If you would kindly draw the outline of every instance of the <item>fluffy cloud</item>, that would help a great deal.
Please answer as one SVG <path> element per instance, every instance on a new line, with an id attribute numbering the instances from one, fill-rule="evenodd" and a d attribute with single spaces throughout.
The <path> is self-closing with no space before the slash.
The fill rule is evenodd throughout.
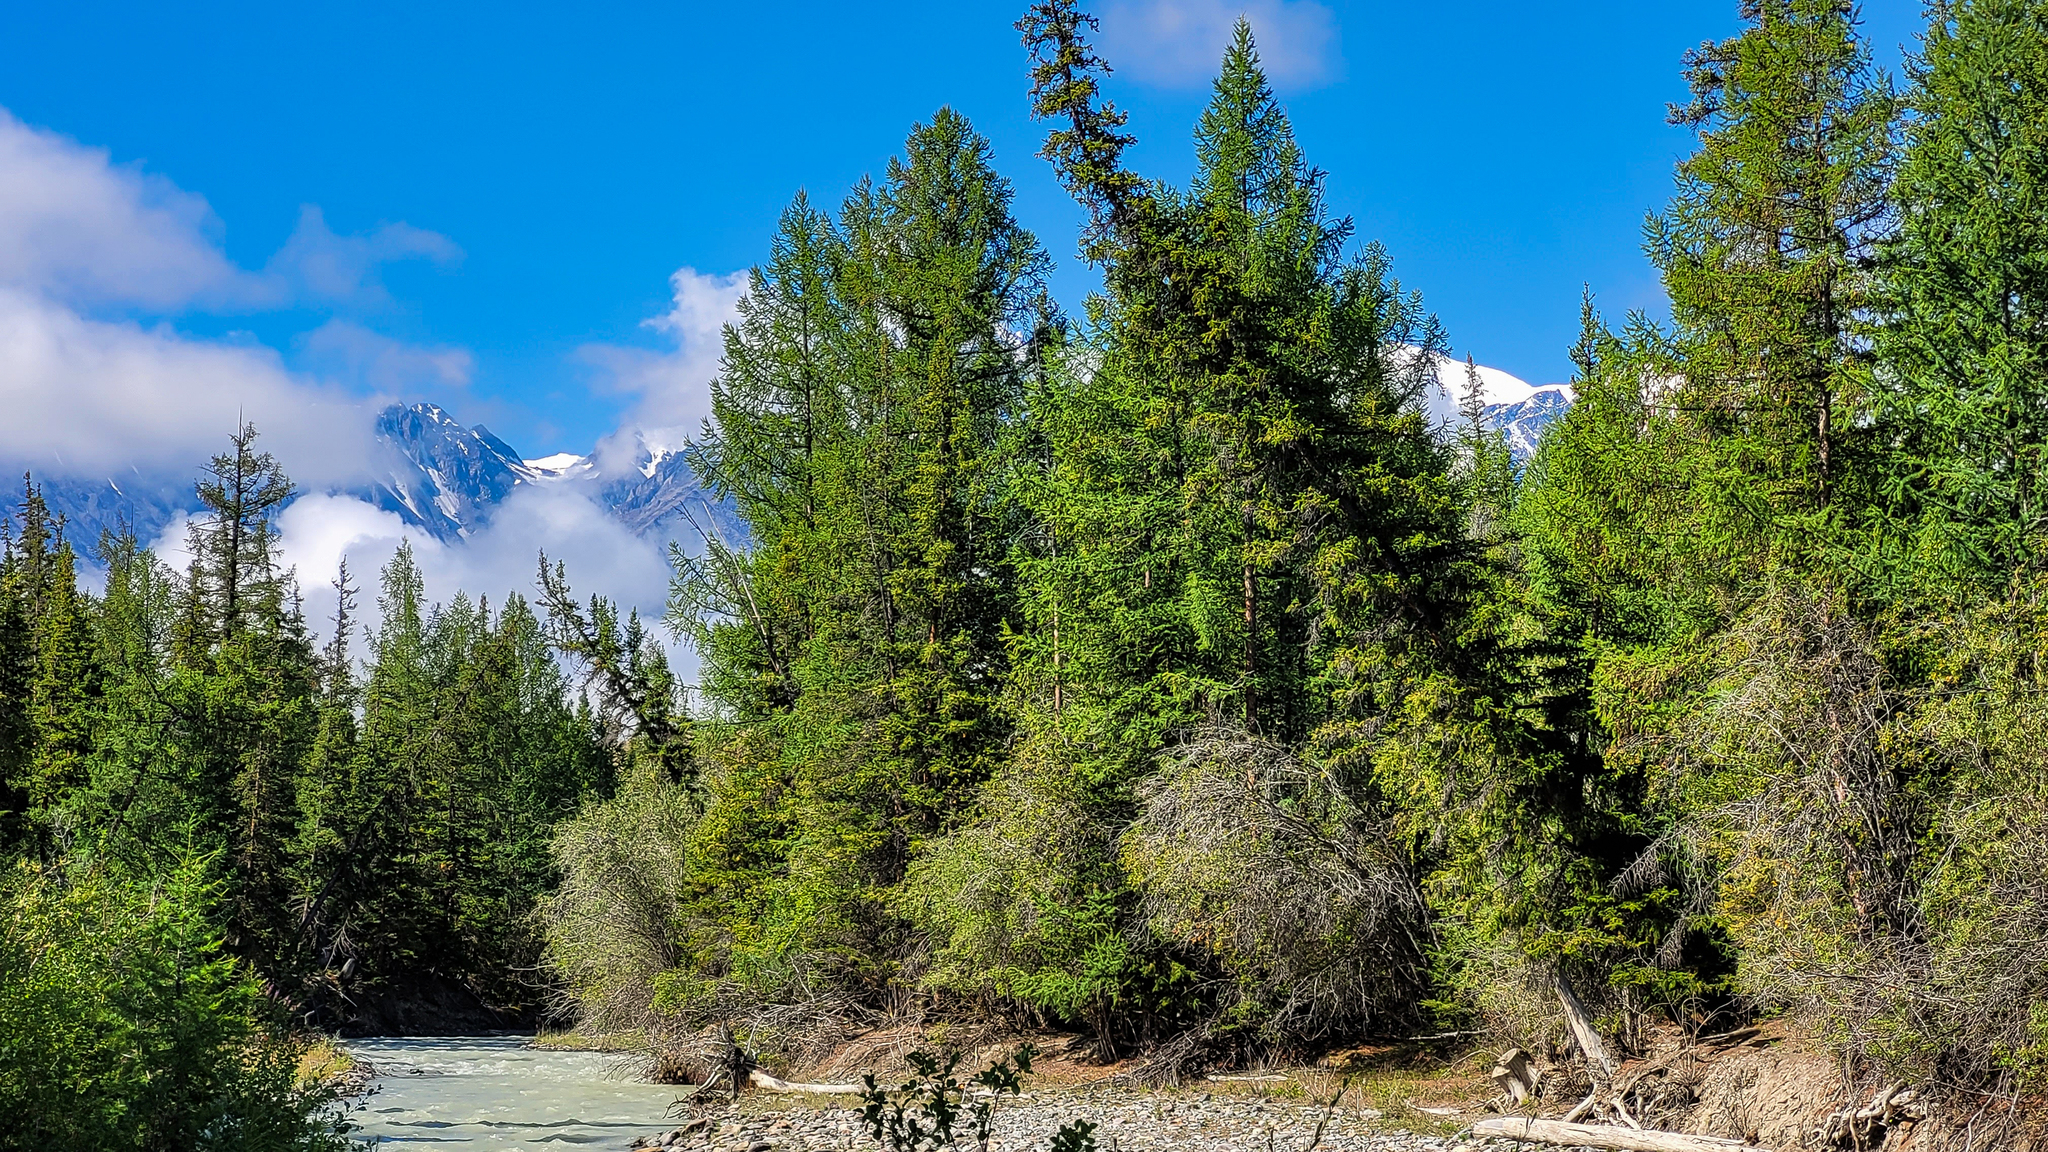
<path id="1" fill-rule="evenodd" d="M 461 250 L 444 236 L 403 223 L 387 223 L 359 236 L 334 234 L 317 206 L 303 206 L 295 232 L 260 273 L 241 269 L 227 259 L 218 242 L 221 226 L 205 199 L 135 165 L 114 165 L 108 152 L 27 125 L 0 107 L 0 284 L 85 308 L 121 305 L 165 313 L 196 307 L 233 310 L 265 309 L 298 304 L 374 307 L 389 303 L 377 276 L 383 263 L 420 257 L 444 265 L 460 260 Z"/>
<path id="2" fill-rule="evenodd" d="M 717 375 L 723 351 L 723 327 L 737 318 L 737 306 L 748 286 L 748 273 L 706 274 L 685 266 L 671 276 L 672 304 L 668 311 L 644 323 L 669 338 L 674 347 L 662 352 L 600 344 L 582 349 L 582 357 L 601 371 L 605 385 L 640 397 L 621 429 L 601 450 L 601 456 L 622 446 L 635 449 L 639 443 L 656 452 L 674 451 L 698 431 L 710 411 L 710 382 Z"/>
<path id="3" fill-rule="evenodd" d="M 1101 10 L 1104 55 L 1119 72 L 1149 84 L 1172 88 L 1202 87 L 1213 79 L 1240 16 L 1250 22 L 1267 75 L 1277 87 L 1302 90 L 1337 80 L 1343 72 L 1336 21 L 1331 9 L 1312 0 L 1113 0 Z"/>
<path id="4" fill-rule="evenodd" d="M 0 284 L 73 302 L 130 304 L 154 308 L 179 307 L 195 300 L 229 301 L 257 292 L 255 278 L 231 265 L 214 241 L 220 227 L 206 201 L 134 166 L 113 165 L 107 150 L 88 148 L 56 134 L 32 128 L 0 108 Z"/>
<path id="5" fill-rule="evenodd" d="M 473 376 L 474 358 L 467 349 L 445 346 L 423 347 L 392 339 L 351 320 L 332 319 L 297 340 L 301 361 L 323 378 L 352 383 L 381 395 L 404 395 L 421 392 L 442 394 L 449 390 L 466 388 Z"/>
<path id="6" fill-rule="evenodd" d="M 430 600 L 446 603 L 460 591 L 501 604 L 510 592 L 533 600 L 538 551 L 565 561 L 571 581 L 581 594 L 600 593 L 639 611 L 644 619 L 657 621 L 664 607 L 669 571 L 664 553 L 656 544 L 633 535 L 573 484 L 518 488 L 496 511 L 490 524 L 468 539 L 450 545 L 404 525 L 396 515 L 351 497 L 328 495 L 303 496 L 283 511 L 278 522 L 282 560 L 295 569 L 305 594 L 307 615 L 324 637 L 337 601 L 332 584 L 343 556 L 348 559 L 352 577 L 364 590 L 363 606 L 374 605 L 378 575 L 404 541 L 409 539 Z M 158 543 L 159 554 L 174 564 L 183 563 L 184 524 L 168 528 Z M 693 675 L 694 664 L 680 652 L 679 669 Z"/>
<path id="7" fill-rule="evenodd" d="M 240 419 L 254 421 L 264 434 L 264 446 L 285 461 L 296 478 L 312 483 L 347 480 L 359 471 L 370 444 L 370 425 L 360 399 L 311 383 L 286 371 L 275 352 L 259 345 L 191 339 L 163 326 L 147 327 L 130 320 L 93 320 L 47 298 L 0 288 L 0 450 L 0 461 L 54 475 L 102 475 L 117 471 L 187 472 L 223 446 Z"/>
<path id="8" fill-rule="evenodd" d="M 230 262 L 217 242 L 220 226 L 204 199 L 134 165 L 115 165 L 107 152 L 28 125 L 0 108 L 0 406 L 0 464 L 55 476 L 102 476 L 115 471 L 186 473 L 220 447 L 241 419 L 253 420 L 296 477 L 311 484 L 347 482 L 360 474 L 369 451 L 371 407 L 362 392 L 395 392 L 411 382 L 466 383 L 472 364 L 461 349 L 411 349 L 352 322 L 335 320 L 302 340 L 311 361 L 331 374 L 324 380 L 289 371 L 275 350 L 242 339 L 199 339 L 176 330 L 167 318 L 193 312 L 241 312 L 301 305 L 363 309 L 388 304 L 378 270 L 392 260 L 422 258 L 446 264 L 462 255 L 447 238 L 403 224 L 386 224 L 361 235 L 336 235 L 316 207 L 304 208 L 293 236 L 260 272 Z"/>
<path id="9" fill-rule="evenodd" d="M 387 223 L 361 235 L 338 236 L 328 226 L 319 207 L 305 205 L 292 236 L 266 266 L 263 289 L 278 299 L 375 308 L 391 302 L 378 276 L 383 264 L 420 257 L 444 266 L 459 262 L 463 252 L 445 236 L 403 223 Z"/>

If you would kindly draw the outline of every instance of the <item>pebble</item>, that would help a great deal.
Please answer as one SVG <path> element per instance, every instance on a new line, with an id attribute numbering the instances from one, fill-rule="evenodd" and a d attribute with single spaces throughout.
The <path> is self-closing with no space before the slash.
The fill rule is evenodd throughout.
<path id="1" fill-rule="evenodd" d="M 1307 1102 L 1177 1096 L 1137 1089 L 1097 1089 L 1030 1093 L 1006 1102 L 997 1117 L 991 1152 L 1038 1152 L 1049 1147 L 1053 1132 L 1067 1123 L 1083 1119 L 1094 1123 L 1099 1152 L 1307 1152 L 1324 1107 Z M 682 1127 L 633 1141 L 629 1148 L 675 1152 L 875 1152 L 879 1147 L 861 1128 L 857 1109 L 808 1107 L 794 1102 L 784 1106 L 770 1097 L 754 1096 L 742 1104 L 742 1113 L 701 1117 Z M 1374 1109 L 1342 1107 L 1331 1115 L 1315 1152 L 1462 1152 L 1496 1145 L 1407 1132 L 1384 1122 Z M 961 1118 L 962 1150 L 973 1148 L 967 1117 Z"/>

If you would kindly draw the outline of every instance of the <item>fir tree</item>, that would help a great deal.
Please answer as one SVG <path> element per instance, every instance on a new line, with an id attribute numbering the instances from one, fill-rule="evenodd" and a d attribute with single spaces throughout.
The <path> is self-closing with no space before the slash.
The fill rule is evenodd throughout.
<path id="1" fill-rule="evenodd" d="M 1884 252 L 1878 346 L 1883 390 L 1876 402 L 1882 432 L 1894 451 L 1884 470 L 1890 523 L 1876 525 L 1901 576 L 1932 596 L 2000 590 L 2014 574 L 2039 571 L 2044 524 L 2043 481 L 2048 472 L 2048 135 L 2048 7 L 2034 0 L 1961 0 L 1937 6 L 1913 72 L 1916 85 L 1896 190 L 1898 232 Z"/>
<path id="2" fill-rule="evenodd" d="M 1858 358 L 1857 330 L 1869 298 L 1867 267 L 1884 210 L 1893 101 L 1856 30 L 1854 8 L 1843 0 L 1746 0 L 1741 10 L 1750 27 L 1730 40 L 1703 44 L 1685 57 L 1692 100 L 1671 110 L 1672 122 L 1695 131 L 1700 145 L 1678 168 L 1678 191 L 1667 211 L 1648 222 L 1648 247 L 1665 280 L 1683 359 L 1683 389 L 1664 399 L 1696 425 L 1707 455 L 1686 465 L 1722 476 L 1693 484 L 1707 500 L 1739 504 L 1708 532 L 1743 534 L 1761 550 L 1808 549 L 1850 474 L 1842 460 L 1865 370 Z"/>

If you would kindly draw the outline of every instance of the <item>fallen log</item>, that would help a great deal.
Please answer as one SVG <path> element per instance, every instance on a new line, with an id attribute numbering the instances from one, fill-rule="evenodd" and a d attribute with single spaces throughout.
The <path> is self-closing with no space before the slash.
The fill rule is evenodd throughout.
<path id="1" fill-rule="evenodd" d="M 824 1095 L 856 1095 L 864 1091 L 864 1086 L 853 1084 L 787 1082 L 772 1076 L 758 1069 L 751 1069 L 749 1075 L 751 1082 L 756 1086 L 770 1091 L 819 1094 Z"/>
<path id="2" fill-rule="evenodd" d="M 1727 1152 L 1749 1146 L 1738 1140 L 1675 1133 L 1514 1117 L 1481 1119 L 1472 1128 L 1473 1136 L 1526 1141 L 1572 1147 L 1589 1147 L 1622 1150 L 1626 1152 Z"/>

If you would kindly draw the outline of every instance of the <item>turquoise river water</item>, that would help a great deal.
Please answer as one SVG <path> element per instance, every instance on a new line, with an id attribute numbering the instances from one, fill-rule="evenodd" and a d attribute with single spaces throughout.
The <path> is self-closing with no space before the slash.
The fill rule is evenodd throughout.
<path id="1" fill-rule="evenodd" d="M 683 1089 L 638 1081 L 636 1061 L 599 1053 L 535 1050 L 525 1036 L 366 1039 L 346 1042 L 347 1049 L 376 1068 L 371 1094 L 351 1100 L 351 1120 L 362 1128 L 352 1136 L 374 1140 L 379 1151 L 547 1148 L 626 1149 L 632 1137 L 664 1130 L 664 1115 Z"/>

